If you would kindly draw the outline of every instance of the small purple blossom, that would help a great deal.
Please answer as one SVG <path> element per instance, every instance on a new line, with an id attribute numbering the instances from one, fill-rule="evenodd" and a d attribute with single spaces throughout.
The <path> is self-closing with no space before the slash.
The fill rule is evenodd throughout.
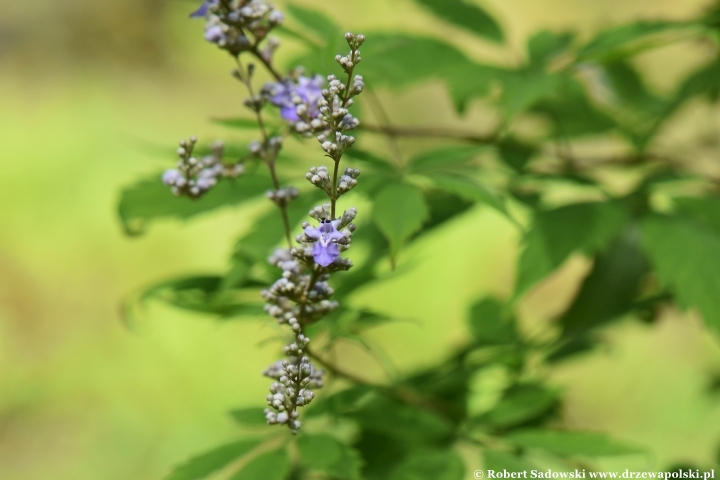
<path id="1" fill-rule="evenodd" d="M 297 122 L 301 120 L 297 113 L 297 106 L 302 103 L 307 107 L 310 117 L 313 118 L 318 115 L 318 103 L 322 96 L 322 86 L 324 81 L 322 77 L 318 75 L 313 77 L 300 76 L 296 82 L 289 80 L 267 84 L 264 89 L 271 103 L 281 108 L 281 117 L 291 122 Z"/>
<path id="2" fill-rule="evenodd" d="M 308 227 L 304 230 L 307 237 L 316 240 L 313 246 L 312 254 L 315 262 L 323 267 L 326 267 L 334 262 L 339 256 L 339 250 L 338 246 L 335 242 L 340 239 L 344 238 L 344 234 L 337 230 L 337 226 L 341 223 L 341 219 L 329 221 L 322 221 L 317 228 Z"/>
<path id="3" fill-rule="evenodd" d="M 199 8 L 189 16 L 192 18 L 198 18 L 207 16 L 208 13 L 211 6 L 217 3 L 220 0 L 205 0 Z"/>

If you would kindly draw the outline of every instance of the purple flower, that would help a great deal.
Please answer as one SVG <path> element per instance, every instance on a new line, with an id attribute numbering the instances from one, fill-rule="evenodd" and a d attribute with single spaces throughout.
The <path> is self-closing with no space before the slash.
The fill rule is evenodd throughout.
<path id="1" fill-rule="evenodd" d="M 264 89 L 271 103 L 281 108 L 281 117 L 291 122 L 297 122 L 301 120 L 296 111 L 297 105 L 294 100 L 298 98 L 302 104 L 306 105 L 311 118 L 317 117 L 318 111 L 318 103 L 322 96 L 322 91 L 323 77 L 319 76 L 309 77 L 300 76 L 296 83 L 290 80 L 286 80 L 281 82 L 267 84 Z"/>
<path id="2" fill-rule="evenodd" d="M 334 262 L 339 256 L 339 248 L 335 242 L 343 238 L 345 235 L 337 230 L 337 226 L 341 223 L 341 219 L 329 221 L 323 220 L 317 228 L 308 227 L 304 230 L 306 235 L 310 238 L 316 240 L 313 246 L 312 254 L 315 262 L 323 267 L 326 267 Z"/>
<path id="3" fill-rule="evenodd" d="M 214 4 L 218 3 L 219 0 L 205 0 L 201 6 L 194 12 L 189 17 L 196 18 L 208 16 L 207 15 L 210 7 Z"/>
<path id="4" fill-rule="evenodd" d="M 214 25 L 206 28 L 204 36 L 205 40 L 212 43 L 220 43 L 226 39 L 225 33 L 223 31 L 221 27 L 217 25 Z"/>

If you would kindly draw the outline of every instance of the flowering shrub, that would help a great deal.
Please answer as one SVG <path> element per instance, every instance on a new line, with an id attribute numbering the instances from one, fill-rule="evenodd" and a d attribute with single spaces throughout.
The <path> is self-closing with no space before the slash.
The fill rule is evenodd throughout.
<path id="1" fill-rule="evenodd" d="M 586 43 L 569 33 L 540 32 L 529 39 L 525 63 L 513 68 L 478 63 L 442 40 L 385 33 L 343 35 L 349 51 L 335 56 L 337 74 L 321 70 L 342 31 L 324 14 L 290 5 L 287 10 L 305 32 L 284 28 L 284 15 L 264 0 L 206 0 L 191 16 L 205 20 L 205 40 L 226 52 L 235 63 L 234 77 L 245 87 L 250 118 L 231 119 L 227 125 L 258 131 L 258 138 L 237 156 L 218 142 L 206 147 L 194 137 L 180 142 L 177 166 L 125 190 L 119 208 L 127 233 L 140 234 L 147 221 L 166 216 L 188 217 L 226 205 L 236 205 L 264 194 L 275 206 L 256 229 L 238 241 L 230 272 L 222 276 L 184 278 L 159 284 L 143 294 L 184 308 L 225 317 L 267 314 L 287 329 L 284 357 L 263 372 L 272 380 L 264 407 L 233 412 L 238 423 L 250 427 L 260 419 L 293 435 L 248 437 L 189 460 L 170 473 L 168 480 L 197 480 L 232 465 L 231 479 L 469 479 L 458 445 L 480 450 L 485 469 L 521 471 L 558 463 L 574 469 L 579 459 L 642 453 L 642 449 L 597 433 L 561 429 L 562 394 L 537 371 L 596 346 L 598 330 L 625 316 L 652 321 L 668 303 L 696 309 L 711 329 L 720 328 L 720 226 L 717 171 L 682 159 L 687 147 L 666 145 L 658 137 L 674 113 L 691 98 L 717 98 L 720 73 L 716 10 L 684 22 L 639 22 L 603 31 Z M 378 280 L 377 265 L 387 260 L 393 265 L 406 245 L 476 204 L 495 209 L 524 233 L 515 289 L 510 299 L 482 298 L 468 311 L 468 342 L 440 364 L 381 385 L 345 372 L 313 347 L 316 336 L 357 340 L 362 331 L 392 320 L 374 311 L 353 309 L 346 301 L 355 290 Z M 491 132 L 458 131 L 440 126 L 416 127 L 364 124 L 350 110 L 366 87 L 363 76 L 375 85 L 399 88 L 430 79 L 443 81 L 460 115 L 472 100 L 482 99 L 495 106 L 502 119 Z M 544 341 L 523 334 L 514 312 L 518 300 L 577 253 L 592 259 L 592 268 Z M 711 61 L 687 77 L 672 95 L 661 96 L 650 89 L 631 60 L 638 52 L 690 36 L 712 43 Z M 427 11 L 488 41 L 503 42 L 502 28 L 486 11 L 459 0 L 416 0 Z M 317 139 L 325 165 L 312 166 L 305 176 L 310 186 L 284 176 L 281 153 L 286 136 Z M 469 405 L 472 383 L 492 368 L 503 370 L 505 382 L 494 403 L 478 411 Z M 284 74 L 273 57 L 281 42 L 270 35 L 274 30 L 300 40 L 307 49 Z M 590 136 L 621 142 L 618 155 L 593 157 L 575 154 L 575 144 Z M 453 144 L 405 159 L 398 145 L 402 137 L 433 137 Z M 355 129 L 388 138 L 388 152 L 373 153 L 356 146 Z M 621 168 L 635 176 L 631 186 L 618 188 L 601 173 L 609 166 Z M 344 203 L 343 195 L 355 188 L 372 203 L 372 211 L 362 212 Z M 581 194 L 561 205 L 548 195 L 559 184 L 570 185 Z M 544 121 L 543 134 L 529 136 L 516 126 L 519 117 Z M 345 381 L 347 388 L 319 395 L 327 376 Z M 353 265 L 351 243 L 360 243 L 366 253 L 358 267 Z M 238 301 L 230 292 L 254 293 L 257 301 Z M 486 187 L 482 170 L 494 170 L 496 180 Z M 273 79 L 257 88 L 257 69 Z M 379 118 L 389 118 L 382 105 L 374 105 Z M 306 433 L 305 418 L 318 424 Z"/>

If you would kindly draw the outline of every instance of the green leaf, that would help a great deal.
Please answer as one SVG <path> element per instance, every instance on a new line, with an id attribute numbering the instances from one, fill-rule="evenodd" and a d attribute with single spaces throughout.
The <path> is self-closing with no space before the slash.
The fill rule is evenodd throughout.
<path id="1" fill-rule="evenodd" d="M 509 120 L 522 113 L 546 99 L 553 99 L 559 95 L 560 88 L 563 84 L 562 77 L 556 74 L 548 74 L 522 70 L 504 72 L 501 76 L 503 91 L 501 99 L 501 108 L 505 116 Z"/>
<path id="2" fill-rule="evenodd" d="M 661 21 L 640 21 L 611 28 L 601 32 L 581 49 L 578 56 L 579 62 L 591 59 L 614 59 L 626 57 L 648 48 L 656 46 L 660 36 L 693 25 L 689 22 L 675 22 L 659 20 Z"/>
<path id="3" fill-rule="evenodd" d="M 537 151 L 534 147 L 525 144 L 512 138 L 508 138 L 497 144 L 498 153 L 502 161 L 516 172 L 518 173 L 522 172 L 529 161 Z"/>
<path id="4" fill-rule="evenodd" d="M 543 30 L 532 36 L 528 42 L 528 55 L 531 68 L 544 68 L 553 58 L 567 50 L 571 44 L 574 38 L 573 33 L 559 33 Z"/>
<path id="5" fill-rule="evenodd" d="M 301 24 L 317 34 L 323 40 L 327 40 L 333 37 L 340 35 L 342 32 L 339 26 L 328 16 L 316 10 L 307 9 L 296 4 L 287 4 L 285 7 L 288 13 Z"/>
<path id="6" fill-rule="evenodd" d="M 563 328 L 566 340 L 573 340 L 585 332 L 622 316 L 635 308 L 648 267 L 647 260 L 640 249 L 637 229 L 636 225 L 629 225 L 621 235 L 613 241 L 604 251 L 597 255 L 592 270 L 583 282 L 580 289 L 569 308 L 558 321 Z"/>
<path id="7" fill-rule="evenodd" d="M 217 185 L 201 198 L 194 200 L 187 197 L 176 197 L 161 180 L 161 172 L 122 190 L 118 209 L 120 219 L 127 233 L 133 235 L 141 234 L 149 221 L 164 218 L 172 218 L 187 219 L 199 214 L 214 210 L 221 207 L 234 206 L 258 197 L 266 191 L 270 184 L 269 179 L 255 175 L 245 175 L 236 179 L 220 181 Z"/>
<path id="8" fill-rule="evenodd" d="M 680 197 L 673 200 L 680 214 L 690 216 L 695 220 L 714 230 L 716 233 L 720 234 L 720 197 Z"/>
<path id="9" fill-rule="evenodd" d="M 530 421 L 533 421 L 551 411 L 557 404 L 557 394 L 548 390 L 541 385 L 533 384 L 519 384 L 506 391 L 502 399 L 495 407 L 480 418 L 482 422 L 497 428 L 512 428 Z"/>
<path id="10" fill-rule="evenodd" d="M 229 412 L 230 415 L 236 423 L 245 426 L 263 426 L 267 425 L 263 407 L 250 407 L 252 408 L 237 409 Z"/>
<path id="11" fill-rule="evenodd" d="M 367 35 L 369 40 L 363 46 L 363 57 L 372 60 L 362 64 L 363 73 L 373 85 L 384 85 L 394 89 L 404 88 L 411 85 L 437 79 L 445 83 L 458 110 L 462 111 L 468 101 L 474 98 L 487 96 L 490 92 L 493 80 L 499 70 L 498 68 L 474 63 L 455 47 L 433 38 L 396 35 L 376 32 Z"/>
<path id="12" fill-rule="evenodd" d="M 642 225 L 642 243 L 662 283 L 673 290 L 680 305 L 686 308 L 694 307 L 700 311 L 708 327 L 720 332 L 720 304 L 717 299 L 720 288 L 720 235 L 707 227 L 692 221 L 678 217 L 663 217 L 657 216 L 646 219 Z"/>
<path id="13" fill-rule="evenodd" d="M 286 453 L 282 448 L 264 453 L 254 458 L 250 461 L 242 468 L 230 477 L 227 480 L 283 480 L 287 479 L 290 472 L 290 461 Z"/>
<path id="14" fill-rule="evenodd" d="M 586 432 L 541 430 L 527 430 L 511 433 L 505 438 L 517 446 L 543 449 L 561 456 L 575 456 L 602 457 L 645 453 L 642 449 L 619 442 L 610 438 L 603 434 Z"/>
<path id="15" fill-rule="evenodd" d="M 536 467 L 521 456 L 508 452 L 493 450 L 485 448 L 483 452 L 484 468 L 486 470 L 491 470 L 497 472 L 501 472 L 505 470 L 509 472 L 528 472 L 536 469 Z"/>
<path id="16" fill-rule="evenodd" d="M 412 453 L 401 463 L 395 469 L 388 479 L 393 480 L 465 480 L 465 467 L 463 461 L 457 453 L 451 450 L 420 450 Z"/>
<path id="17" fill-rule="evenodd" d="M 502 198 L 499 197 L 482 186 L 469 177 L 448 174 L 430 176 L 435 185 L 435 187 L 445 192 L 454 194 L 466 200 L 476 202 L 483 203 L 500 212 L 514 223 L 518 224 L 509 214 Z"/>
<path id="18" fill-rule="evenodd" d="M 360 401 L 367 397 L 372 390 L 368 387 L 364 386 L 355 386 L 327 396 L 323 396 L 312 402 L 306 413 L 307 417 L 314 417 L 326 414 L 341 416 L 346 414 L 350 411 L 358 408 Z"/>
<path id="19" fill-rule="evenodd" d="M 426 151 L 413 157 L 409 160 L 408 171 L 412 173 L 444 172 L 467 169 L 469 166 L 469 162 L 476 158 L 486 147 L 470 146 L 452 146 L 430 151 Z"/>
<path id="20" fill-rule="evenodd" d="M 345 155 L 350 158 L 361 161 L 369 166 L 374 170 L 384 174 L 392 174 L 396 173 L 396 166 L 391 161 L 376 155 L 370 152 L 362 150 L 356 147 L 354 147 L 346 151 Z"/>
<path id="21" fill-rule="evenodd" d="M 257 119 L 231 118 L 214 118 L 210 120 L 213 121 L 212 122 L 229 128 L 236 129 L 249 129 L 256 130 L 259 128 L 258 124 Z"/>
<path id="22" fill-rule="evenodd" d="M 196 480 L 203 479 L 233 462 L 257 447 L 261 442 L 261 440 L 254 439 L 252 440 L 241 440 L 217 448 L 209 452 L 192 458 L 186 462 L 176 467 L 172 472 L 165 480 Z"/>
<path id="23" fill-rule="evenodd" d="M 416 0 L 416 2 L 425 7 L 438 17 L 443 19 L 458 26 L 466 29 L 484 38 L 495 41 L 500 42 L 504 39 L 502 30 L 497 21 L 477 5 L 467 3 L 462 0 Z"/>
<path id="24" fill-rule="evenodd" d="M 496 299 L 490 298 L 485 298 L 472 306 L 468 320 L 469 326 L 476 341 L 485 344 L 506 344 L 516 342 L 518 339 L 514 324 L 506 319 L 504 313 L 504 305 Z"/>
<path id="25" fill-rule="evenodd" d="M 366 402 L 356 410 L 348 412 L 346 416 L 356 421 L 363 429 L 377 433 L 384 434 L 403 442 L 416 444 L 434 442 L 447 438 L 452 432 L 452 425 L 443 418 L 421 408 L 405 404 L 383 397 L 377 397 Z"/>
<path id="26" fill-rule="evenodd" d="M 297 445 L 302 463 L 314 471 L 321 472 L 334 479 L 351 480 L 360 480 L 360 474 L 361 460 L 358 452 L 329 435 L 304 435 L 298 438 Z"/>
<path id="27" fill-rule="evenodd" d="M 515 293 L 517 299 L 531 287 L 551 273 L 563 263 L 573 252 L 580 251 L 590 255 L 601 249 L 620 233 L 627 220 L 627 214 L 617 203 L 607 202 L 591 202 L 574 204 L 547 211 L 538 211 L 524 241 L 526 247 L 520 255 Z"/>
<path id="28" fill-rule="evenodd" d="M 417 186 L 401 183 L 397 183 L 386 187 L 379 193 L 375 199 L 372 212 L 374 222 L 390 243 L 392 256 L 394 257 L 411 236 L 419 230 L 428 217 L 428 209 L 421 190 Z"/>

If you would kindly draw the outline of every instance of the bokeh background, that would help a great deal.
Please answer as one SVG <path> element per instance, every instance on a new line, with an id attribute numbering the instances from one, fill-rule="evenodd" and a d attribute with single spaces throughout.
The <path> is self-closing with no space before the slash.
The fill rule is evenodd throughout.
<path id="1" fill-rule="evenodd" d="M 231 438 L 238 432 L 225 414 L 230 408 L 261 405 L 268 382 L 258 373 L 274 359 L 277 345 L 262 342 L 272 334 L 267 321 L 217 322 L 152 303 L 130 324 L 124 323 L 119 312 L 121 301 L 154 281 L 184 273 L 225 271 L 234 238 L 250 226 L 257 206 L 221 210 L 187 222 L 158 222 L 137 239 L 124 236 L 115 213 L 120 188 L 173 162 L 172 145 L 186 135 L 232 138 L 233 133 L 207 121 L 210 116 L 231 116 L 240 111 L 243 93 L 228 75 L 231 67 L 225 55 L 202 41 L 202 23 L 187 20 L 196 2 L 177 0 L 0 0 L 0 429 L 0 480 L 148 480 L 161 478 L 179 460 Z M 687 463 L 709 467 L 716 461 L 720 439 L 720 393 L 712 393 L 720 368 L 720 341 L 707 333 L 695 315 L 669 311 L 653 326 L 627 320 L 607 330 L 603 348 L 563 364 L 551 371 L 552 381 L 567 392 L 563 421 L 570 427 L 605 431 L 621 439 L 650 447 L 649 469 Z M 512 286 L 519 238 L 515 229 L 492 210 L 478 207 L 418 242 L 403 255 L 409 268 L 358 296 L 355 303 L 414 320 L 373 330 L 371 337 L 399 370 L 432 363 L 464 338 L 464 311 L 473 300 L 485 294 L 507 295 Z M 327 11 L 346 29 L 356 31 L 391 29 L 443 36 L 472 55 L 505 63 L 521 57 L 525 38 L 540 28 L 577 30 L 585 38 L 601 28 L 638 18 L 687 18 L 706 7 L 706 0 L 483 0 L 482 4 L 501 20 L 509 38 L 507 49 L 486 46 L 432 19 L 408 0 L 295 1 Z M 402 93 L 378 92 L 399 123 L 426 119 L 471 127 L 488 123 L 481 106 L 473 106 L 463 120 L 457 120 L 443 86 L 427 84 Z M 564 306 L 587 265 L 576 257 L 521 304 L 521 318 L 529 326 Z M 656 89 L 669 92 L 681 75 L 705 59 L 696 46 L 682 43 L 640 55 L 638 59 Z M 694 103 L 683 115 L 686 129 L 718 129 L 718 111 Z M 357 348 L 349 346 L 340 363 L 370 376 L 380 375 Z"/>

